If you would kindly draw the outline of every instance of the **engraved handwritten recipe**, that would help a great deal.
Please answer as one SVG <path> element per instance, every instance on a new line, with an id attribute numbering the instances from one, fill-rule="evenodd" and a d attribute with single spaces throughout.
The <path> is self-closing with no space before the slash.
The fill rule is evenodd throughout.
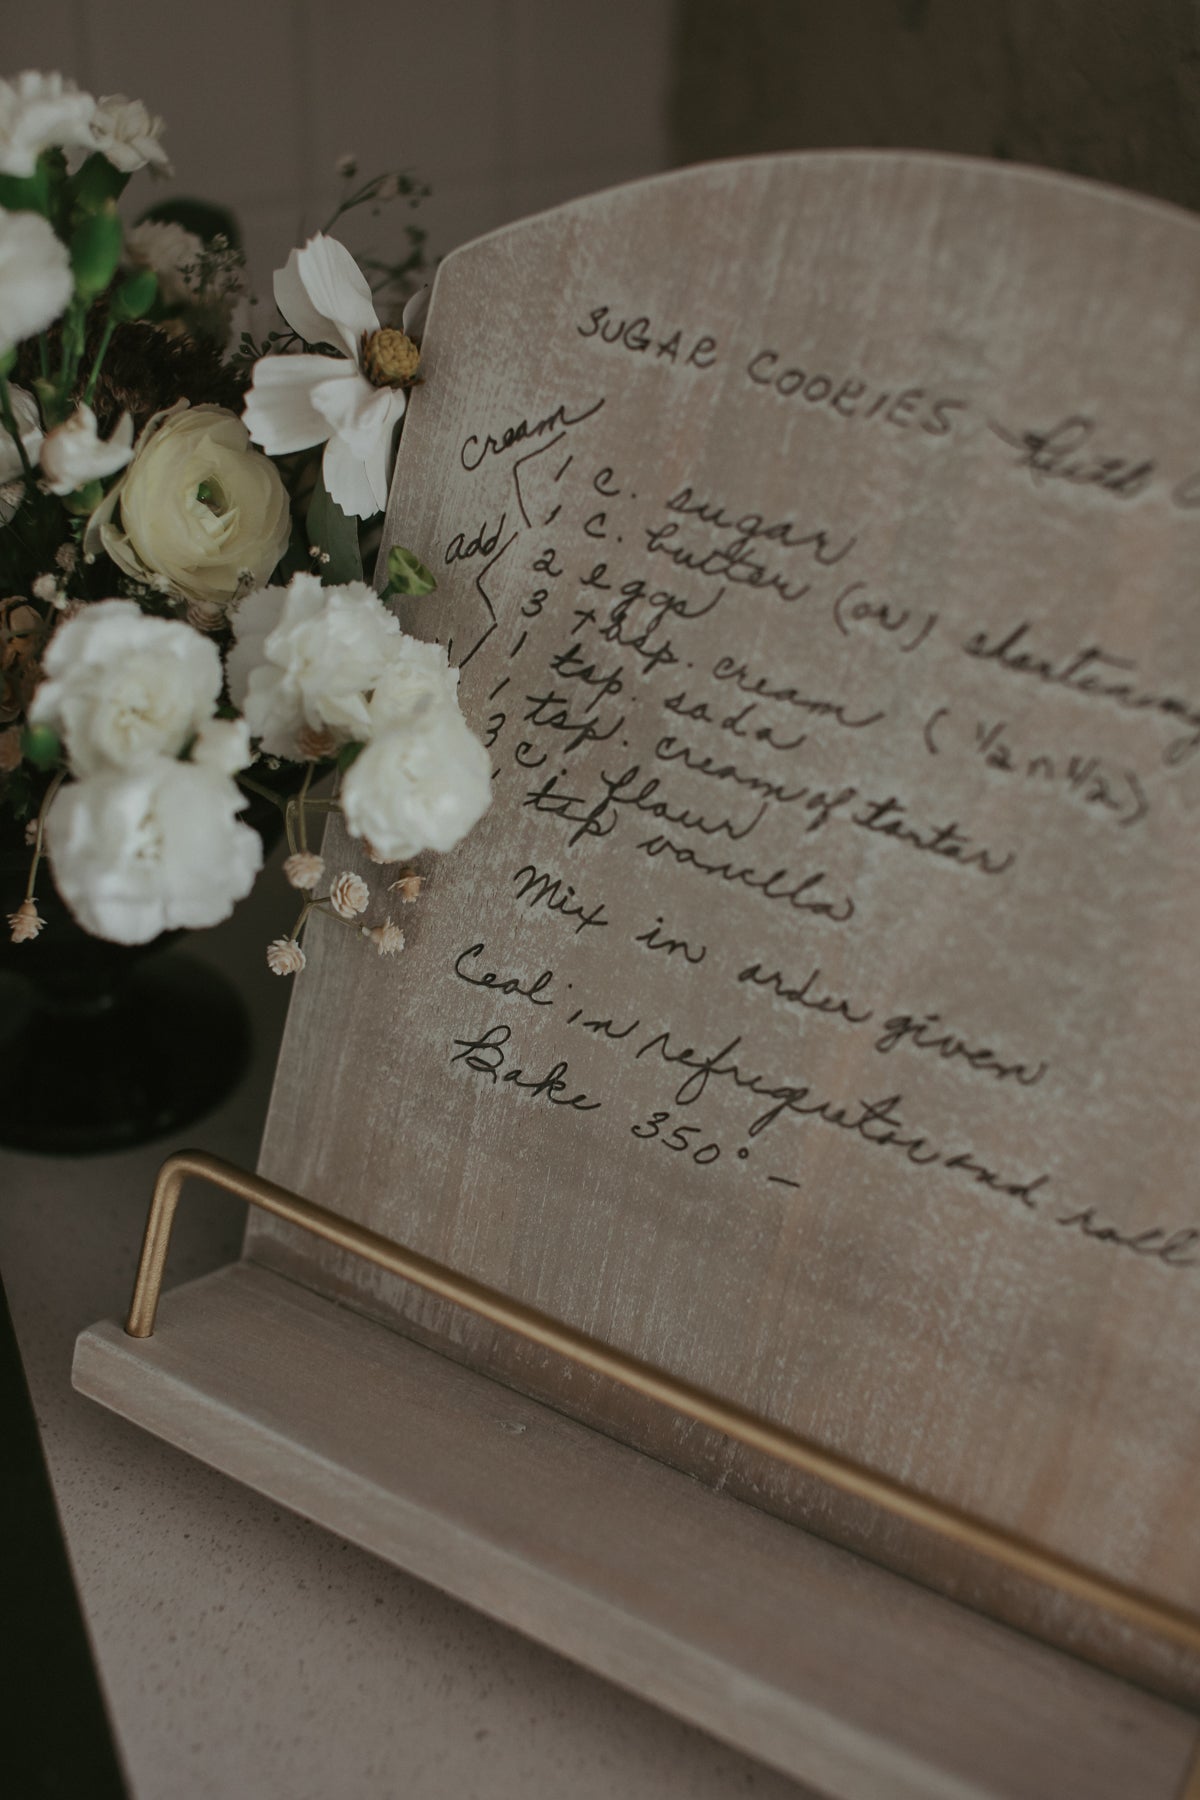
<path id="1" fill-rule="evenodd" d="M 1200 1196 L 1197 1180 L 1197 804 L 1200 799 L 1200 362 L 1180 297 L 1200 271 L 1199 243 L 1097 297 L 1089 259 L 1112 254 L 1102 202 L 1074 191 L 1072 255 L 1062 249 L 1062 192 L 959 169 L 933 201 L 926 171 L 837 173 L 796 192 L 768 165 L 649 184 L 498 235 L 451 259 L 435 293 L 424 387 L 414 398 L 387 526 L 438 573 L 438 593 L 404 608 L 405 627 L 445 641 L 495 771 L 493 810 L 403 918 L 411 947 L 393 971 L 328 929 L 297 993 L 284 1067 L 306 1068 L 304 1145 L 281 1081 L 265 1170 L 582 1325 L 903 1476 L 918 1444 L 923 1485 L 1079 1548 L 1121 1570 L 1200 1594 L 1200 1554 L 1169 1543 L 1195 1468 Z M 371 1306 L 395 1305 L 376 1275 L 344 1273 Z M 1130 205 L 1131 232 L 1164 230 L 1158 212 Z"/>

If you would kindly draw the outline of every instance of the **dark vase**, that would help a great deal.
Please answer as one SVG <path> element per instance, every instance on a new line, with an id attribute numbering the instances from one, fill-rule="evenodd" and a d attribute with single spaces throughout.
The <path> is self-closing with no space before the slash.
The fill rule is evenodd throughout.
<path id="1" fill-rule="evenodd" d="M 210 1111 L 233 1090 L 246 1070 L 251 1042 L 247 1011 L 229 979 L 176 947 L 188 934 L 171 931 L 144 945 L 122 946 L 91 937 L 79 926 L 57 894 L 47 864 L 39 870 L 35 897 L 46 926 L 35 940 L 12 945 L 6 921 L 23 900 L 30 859 L 21 830 L 5 818 L 0 832 L 0 1146 L 45 1154 L 76 1155 L 128 1148 L 181 1129 Z M 267 802 L 253 802 L 242 817 L 259 831 L 268 849 L 279 833 L 279 812 Z"/>

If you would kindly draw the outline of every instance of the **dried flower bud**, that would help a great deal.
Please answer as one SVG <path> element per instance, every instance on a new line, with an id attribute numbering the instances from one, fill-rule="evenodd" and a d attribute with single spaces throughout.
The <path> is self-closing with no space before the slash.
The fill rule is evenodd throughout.
<path id="1" fill-rule="evenodd" d="M 273 941 L 267 948 L 266 957 L 268 967 L 275 975 L 292 975 L 302 971 L 306 963 L 306 956 L 298 941 L 281 937 Z"/>
<path id="2" fill-rule="evenodd" d="M 38 913 L 36 903 L 31 897 L 21 903 L 16 913 L 7 916 L 11 931 L 11 941 L 16 944 L 35 939 L 43 928 L 45 922 Z"/>
<path id="3" fill-rule="evenodd" d="M 318 855 L 312 852 L 302 851 L 290 855 L 283 864 L 283 874 L 293 888 L 304 891 L 314 891 L 324 872 L 324 860 Z"/>
<path id="4" fill-rule="evenodd" d="M 323 729 L 317 729 L 306 724 L 298 730 L 296 739 L 298 755 L 301 760 L 319 761 L 331 757 L 337 749 L 337 741 L 330 731 Z"/>
<path id="5" fill-rule="evenodd" d="M 78 558 L 78 552 L 76 546 L 69 542 L 64 542 L 55 553 L 55 563 L 62 572 L 68 575 L 72 574 L 77 566 Z"/>
<path id="6" fill-rule="evenodd" d="M 214 632 L 224 627 L 228 621 L 227 609 L 216 602 L 191 598 L 187 602 L 185 614 L 186 621 L 193 629 L 203 633 Z"/>
<path id="7" fill-rule="evenodd" d="M 345 871 L 334 881 L 329 898 L 335 912 L 344 919 L 351 919 L 364 912 L 369 900 L 369 889 L 361 877 L 350 871 Z"/>
<path id="8" fill-rule="evenodd" d="M 31 819 L 26 822 L 24 830 L 24 839 L 26 847 L 31 847 L 36 844 L 38 832 L 38 823 L 36 819 Z"/>
<path id="9" fill-rule="evenodd" d="M 407 872 L 389 886 L 388 891 L 397 894 L 403 903 L 410 904 L 416 901 L 422 890 L 425 879 L 417 873 Z"/>
<path id="10" fill-rule="evenodd" d="M 403 931 L 390 920 L 383 925 L 374 929 L 362 928 L 362 934 L 374 944 L 379 955 L 391 957 L 400 953 L 405 948 L 405 937 Z"/>

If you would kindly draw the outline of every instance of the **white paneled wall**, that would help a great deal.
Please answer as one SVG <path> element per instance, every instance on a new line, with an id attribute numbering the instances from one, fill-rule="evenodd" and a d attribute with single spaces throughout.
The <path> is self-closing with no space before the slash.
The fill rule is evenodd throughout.
<path id="1" fill-rule="evenodd" d="M 419 212 L 435 255 L 512 219 L 667 166 L 665 125 L 673 0 L 389 0 L 39 0 L 36 6 L 4 7 L 2 75 L 27 67 L 60 70 L 91 91 L 136 96 L 167 120 L 166 145 L 177 175 L 156 193 L 185 192 L 230 204 L 243 223 L 255 286 L 268 296 L 270 274 L 296 242 L 326 221 L 340 191 L 333 164 L 341 154 L 355 153 L 363 176 L 401 167 L 417 172 L 435 191 Z M 391 253 L 406 213 L 392 207 L 345 227 L 351 247 Z M 157 191 L 139 175 L 129 199 L 148 205 Z"/>

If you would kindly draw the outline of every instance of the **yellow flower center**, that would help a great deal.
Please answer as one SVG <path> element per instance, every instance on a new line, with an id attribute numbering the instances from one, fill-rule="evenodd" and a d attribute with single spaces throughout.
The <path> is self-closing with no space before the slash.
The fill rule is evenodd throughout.
<path id="1" fill-rule="evenodd" d="M 380 387 L 400 387 L 410 385 L 415 378 L 420 358 L 418 347 L 403 331 L 390 327 L 385 327 L 368 334 L 364 332 L 362 342 L 362 369 L 373 385 Z"/>

